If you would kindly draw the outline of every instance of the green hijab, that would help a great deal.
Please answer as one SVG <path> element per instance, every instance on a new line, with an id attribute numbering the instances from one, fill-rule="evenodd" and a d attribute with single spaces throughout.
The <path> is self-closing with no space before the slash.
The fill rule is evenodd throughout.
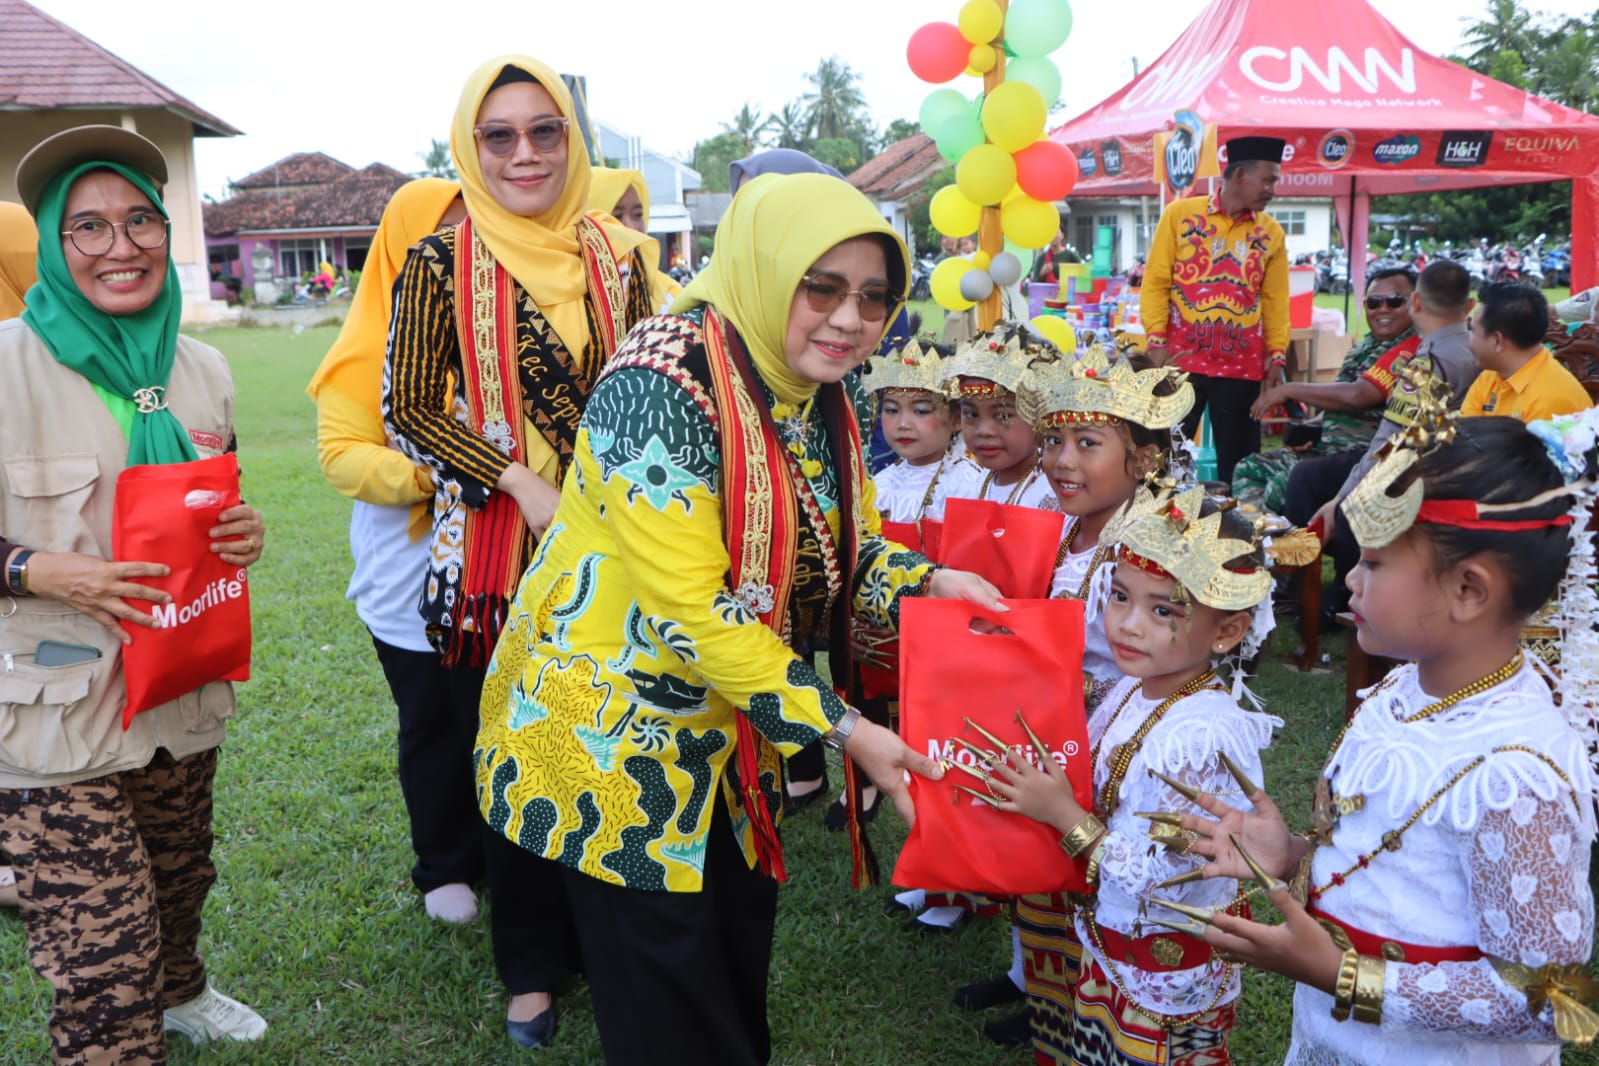
<path id="1" fill-rule="evenodd" d="M 174 364 L 181 311 L 181 289 L 169 248 L 166 279 L 160 294 L 146 309 L 129 315 L 110 315 L 96 308 L 81 292 L 68 271 L 61 234 L 67 196 L 74 182 L 89 171 L 104 169 L 118 174 L 136 187 L 164 217 L 168 217 L 158 192 L 147 176 L 116 162 L 87 162 L 76 165 L 54 178 L 41 195 L 36 216 L 39 232 L 38 281 L 27 293 L 23 320 L 42 339 L 58 362 L 85 377 L 96 389 L 129 438 L 128 465 L 176 463 L 199 458 L 183 426 L 161 400 L 159 408 L 147 401 L 141 408 L 134 398 L 141 390 L 166 387 Z"/>
<path id="2" fill-rule="evenodd" d="M 854 237 L 881 234 L 892 242 L 887 254 L 889 275 L 899 287 L 907 276 L 909 259 L 903 242 L 866 197 L 845 181 L 824 174 L 806 173 L 790 175 L 764 175 L 746 183 L 738 192 L 717 227 L 711 264 L 697 275 L 671 305 L 670 312 L 679 315 L 701 304 L 712 305 L 732 322 L 749 351 L 759 375 L 780 403 L 800 404 L 813 395 L 819 386 L 790 370 L 785 355 L 788 316 L 803 275 L 832 247 Z M 880 325 L 879 342 L 899 311 L 896 305 Z"/>

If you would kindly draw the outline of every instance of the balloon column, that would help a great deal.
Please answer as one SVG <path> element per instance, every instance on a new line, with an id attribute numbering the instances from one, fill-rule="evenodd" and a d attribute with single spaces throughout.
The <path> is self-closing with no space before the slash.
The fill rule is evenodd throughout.
<path id="1" fill-rule="evenodd" d="M 1026 267 L 1012 249 L 1023 251 L 1046 247 L 1060 229 L 1054 202 L 1068 195 L 1080 177 L 1076 161 L 1069 149 L 1046 138 L 1045 129 L 1049 108 L 1060 96 L 1062 75 L 1048 56 L 1067 40 L 1073 21 L 1068 0 L 965 0 L 956 23 L 930 22 L 913 32 L 906 53 L 914 75 L 937 85 L 964 75 L 983 78 L 984 91 L 972 100 L 953 88 L 935 89 L 924 101 L 919 116 L 923 131 L 934 140 L 942 156 L 956 166 L 956 184 L 937 191 L 930 203 L 931 222 L 942 235 L 957 238 L 979 233 L 979 252 L 970 260 L 954 256 L 937 265 L 930 281 L 933 298 L 947 310 L 961 312 L 979 304 L 979 328 L 990 329 L 1001 313 L 1000 290 L 1018 282 Z"/>

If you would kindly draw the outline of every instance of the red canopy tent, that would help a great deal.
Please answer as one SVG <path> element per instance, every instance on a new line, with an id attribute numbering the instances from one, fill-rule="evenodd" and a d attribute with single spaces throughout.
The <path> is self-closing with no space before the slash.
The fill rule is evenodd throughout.
<path id="1" fill-rule="evenodd" d="M 1173 112 L 1186 108 L 1217 128 L 1219 141 L 1247 133 L 1283 137 L 1289 144 L 1278 196 L 1333 197 L 1358 293 L 1363 282 L 1370 196 L 1572 179 L 1572 289 L 1576 291 L 1599 284 L 1599 118 L 1521 91 L 1419 50 L 1364 0 L 1294 5 L 1274 0 L 1214 0 L 1167 51 L 1122 89 L 1049 135 L 1075 152 L 1083 175 L 1072 196 L 1155 196 L 1153 135 L 1173 128 Z"/>

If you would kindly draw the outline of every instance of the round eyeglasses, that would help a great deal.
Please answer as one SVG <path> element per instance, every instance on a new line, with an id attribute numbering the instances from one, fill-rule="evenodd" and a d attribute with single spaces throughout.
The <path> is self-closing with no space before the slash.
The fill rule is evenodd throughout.
<path id="1" fill-rule="evenodd" d="M 480 143 L 494 155 L 503 157 L 513 153 L 520 139 L 525 136 L 533 149 L 540 152 L 551 152 L 566 144 L 568 121 L 565 117 L 539 119 L 525 128 L 505 123 L 484 123 L 474 127 L 474 134 Z"/>
<path id="2" fill-rule="evenodd" d="M 79 252 L 86 256 L 101 256 L 110 252 L 114 244 L 116 228 L 122 228 L 131 243 L 142 250 L 153 250 L 165 244 L 169 236 L 170 221 L 156 212 L 136 212 L 119 224 L 102 218 L 95 217 L 79 218 L 68 229 L 61 231 L 61 235 L 68 238 Z"/>

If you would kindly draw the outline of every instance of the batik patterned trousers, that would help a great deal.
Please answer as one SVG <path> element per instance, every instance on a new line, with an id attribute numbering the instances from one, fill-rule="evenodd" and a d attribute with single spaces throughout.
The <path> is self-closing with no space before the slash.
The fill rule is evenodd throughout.
<path id="1" fill-rule="evenodd" d="M 206 971 L 197 951 L 203 903 L 217 875 L 212 862 L 212 791 L 218 755 L 215 749 L 177 760 L 161 749 L 146 767 L 68 785 L 0 791 L 0 848 L 12 857 L 32 964 L 54 989 L 54 1003 L 49 1025 L 54 1062 L 67 1064 L 165 1063 L 162 1010 L 194 998 L 206 989 Z"/>

